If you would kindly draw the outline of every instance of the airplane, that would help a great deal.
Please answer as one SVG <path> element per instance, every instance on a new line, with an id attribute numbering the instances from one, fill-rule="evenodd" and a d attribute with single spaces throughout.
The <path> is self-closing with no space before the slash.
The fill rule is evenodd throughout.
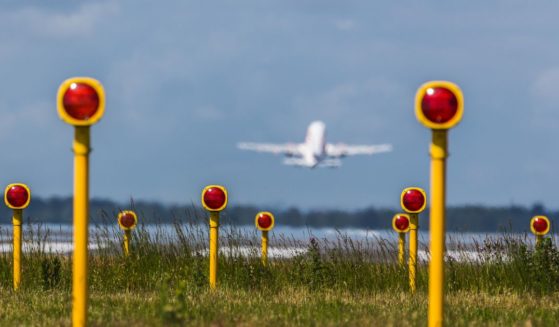
<path id="1" fill-rule="evenodd" d="M 326 125 L 321 121 L 312 121 L 308 127 L 305 142 L 301 143 L 272 144 L 266 143 L 252 143 L 242 142 L 237 144 L 238 148 L 242 150 L 249 150 L 259 152 L 265 152 L 275 154 L 282 154 L 286 156 L 283 162 L 286 165 L 296 166 L 310 168 L 322 167 L 337 168 L 341 166 L 341 158 L 348 156 L 359 155 L 369 155 L 391 151 L 393 147 L 389 144 L 371 145 L 347 145 L 342 143 L 332 144 L 326 142 Z"/>

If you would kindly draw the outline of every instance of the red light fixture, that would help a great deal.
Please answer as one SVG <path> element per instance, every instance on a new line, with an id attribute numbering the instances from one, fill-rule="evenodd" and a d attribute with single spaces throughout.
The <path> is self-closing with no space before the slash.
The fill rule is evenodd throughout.
<path id="1" fill-rule="evenodd" d="M 426 205 L 426 197 L 425 193 L 422 189 L 414 187 L 410 187 L 412 188 L 407 188 L 402 192 L 401 197 L 401 205 L 404 210 L 409 213 L 418 213 L 424 210 Z"/>
<path id="2" fill-rule="evenodd" d="M 434 123 L 446 123 L 452 119 L 456 114 L 458 110 L 458 100 L 455 94 L 445 87 L 431 87 L 426 89 L 426 90 L 421 103 L 421 108 L 423 113 L 427 119 Z"/>
<path id="3" fill-rule="evenodd" d="M 57 94 L 57 110 L 59 115 L 62 120 L 69 124 L 77 127 L 82 126 L 90 126 L 98 122 L 103 116 L 105 108 L 105 93 L 102 85 L 98 80 L 87 77 L 75 77 L 66 80 L 59 86 Z"/>
<path id="4" fill-rule="evenodd" d="M 462 91 L 456 84 L 446 81 L 431 81 L 421 85 L 416 94 L 415 105 L 415 113 L 418 120 L 425 126 L 434 130 L 447 130 L 455 126 L 461 121 L 463 114 L 463 109 L 464 103 Z"/>
<path id="5" fill-rule="evenodd" d="M 547 217 L 543 216 L 536 216 L 531 219 L 531 223 L 530 224 L 532 232 L 536 235 L 544 235 L 548 233 L 550 229 L 551 225 L 549 220 Z"/>
<path id="6" fill-rule="evenodd" d="M 221 186 L 216 185 L 212 185 L 205 188 L 202 193 L 202 203 L 205 208 L 210 211 L 221 211 L 226 207 L 228 199 L 227 198 L 227 192 L 225 188 Z"/>
<path id="7" fill-rule="evenodd" d="M 409 220 L 407 216 L 398 215 L 395 222 L 396 227 L 400 230 L 405 230 L 409 228 Z"/>
<path id="8" fill-rule="evenodd" d="M 135 220 L 134 216 L 128 213 L 121 216 L 120 221 L 123 226 L 129 228 L 135 225 Z"/>
<path id="9" fill-rule="evenodd" d="M 406 214 L 396 214 L 393 218 L 392 223 L 393 229 L 397 232 L 401 233 L 405 233 L 409 231 L 410 221 L 410 217 Z"/>
<path id="10" fill-rule="evenodd" d="M 94 116 L 99 108 L 99 104 L 100 102 L 98 93 L 93 87 L 85 83 L 75 82 L 70 84 L 69 88 L 66 91 L 63 96 L 63 106 L 68 115 L 77 120 L 87 120 Z"/>
<path id="11" fill-rule="evenodd" d="M 28 206 L 30 199 L 30 190 L 25 184 L 21 184 L 17 183 L 18 184 L 12 184 L 8 185 L 5 191 L 5 202 L 7 206 L 13 209 L 22 209 Z"/>
<path id="12" fill-rule="evenodd" d="M 257 229 L 264 231 L 268 231 L 272 229 L 274 227 L 275 219 L 273 215 L 269 212 L 259 212 L 256 216 L 255 222 Z"/>
<path id="13" fill-rule="evenodd" d="M 138 221 L 136 213 L 133 211 L 127 210 L 119 213 L 117 219 L 119 226 L 125 231 L 134 229 L 136 226 Z"/>
<path id="14" fill-rule="evenodd" d="M 548 222 L 540 218 L 536 218 L 534 221 L 533 225 L 535 230 L 541 233 L 542 232 L 544 232 L 548 227 Z"/>

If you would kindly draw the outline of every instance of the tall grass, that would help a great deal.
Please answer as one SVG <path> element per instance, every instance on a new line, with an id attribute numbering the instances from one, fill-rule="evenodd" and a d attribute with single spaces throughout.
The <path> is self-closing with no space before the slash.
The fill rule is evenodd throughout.
<path id="1" fill-rule="evenodd" d="M 417 278 L 418 296 L 408 297 L 407 269 L 397 263 L 396 242 L 373 236 L 355 241 L 340 231 L 335 239 L 322 239 L 312 236 L 307 240 L 297 240 L 288 235 L 275 235 L 271 240 L 272 247 L 294 252 L 287 258 L 271 258 L 268 266 L 263 266 L 259 258 L 260 244 L 259 235 L 226 224 L 220 228 L 220 254 L 218 264 L 218 292 L 208 291 L 207 227 L 205 214 L 193 210 L 185 213 L 185 219 L 176 218 L 172 228 L 165 228 L 160 224 L 154 230 L 141 223 L 132 235 L 130 256 L 124 257 L 122 249 L 122 233 L 113 221 L 114 214 L 100 213 L 102 223 L 95 226 L 90 240 L 99 247 L 90 252 L 89 279 L 94 316 L 100 324 L 110 323 L 118 307 L 124 306 L 118 296 L 124 296 L 131 310 L 136 306 L 144 306 L 149 324 L 205 324 L 218 320 L 225 324 L 312 324 L 319 321 L 323 324 L 370 324 L 396 320 L 399 314 L 392 305 L 408 308 L 407 324 L 416 325 L 425 323 L 426 297 L 428 278 L 425 262 L 420 262 Z M 485 312 L 476 305 L 476 294 L 498 298 L 520 296 L 556 299 L 559 289 L 559 251 L 549 238 L 535 248 L 524 239 L 510 234 L 504 234 L 499 238 L 489 238 L 467 245 L 456 242 L 452 247 L 464 255 L 463 261 L 447 257 L 445 282 L 448 296 L 464 309 L 463 299 L 469 298 L 476 313 L 465 310 L 465 315 L 472 314 L 472 322 L 508 322 L 523 318 L 512 307 L 499 315 L 499 310 Z M 23 255 L 23 276 L 21 293 L 12 293 L 12 257 L 10 252 L 0 253 L 0 292 L 14 296 L 2 299 L 12 306 L 14 301 L 35 301 L 41 307 L 40 299 L 53 296 L 58 300 L 49 307 L 54 317 L 68 315 L 71 287 L 71 263 L 69 253 L 48 253 L 46 244 L 55 239 L 53 232 L 38 224 L 28 224 L 25 229 L 24 240 L 32 247 Z M 558 300 L 552 300 L 547 308 L 556 314 L 542 314 L 538 321 L 546 323 L 550 316 L 559 319 Z M 0 242 L 11 242 L 11 230 L 2 230 L 0 234 Z M 0 317 L 12 322 L 15 316 L 0 311 Z M 27 323 L 41 325 L 31 315 Z M 480 255 L 472 259 L 466 255 L 472 251 Z M 456 323 L 461 322 L 464 316 L 452 316 Z M 130 321 L 143 315 L 138 314 L 124 319 Z M 109 308 L 97 312 L 94 308 Z M 56 324 L 69 322 L 52 320 Z M 270 311 L 277 319 L 270 319 Z"/>

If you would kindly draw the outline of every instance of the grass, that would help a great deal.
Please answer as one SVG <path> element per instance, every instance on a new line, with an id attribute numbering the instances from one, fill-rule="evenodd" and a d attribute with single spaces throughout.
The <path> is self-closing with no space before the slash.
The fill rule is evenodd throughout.
<path id="1" fill-rule="evenodd" d="M 173 299 L 163 303 L 161 291 L 128 291 L 112 292 L 95 290 L 91 292 L 89 319 L 92 326 L 155 326 L 182 325 L 205 326 L 209 325 L 224 326 L 236 325 L 287 326 L 301 325 L 332 326 L 347 325 L 352 326 L 375 325 L 416 326 L 426 324 L 427 301 L 423 292 L 411 297 L 407 292 L 381 292 L 329 290 L 324 289 L 312 291 L 302 287 L 293 288 L 289 287 L 278 292 L 220 289 L 214 293 L 208 290 L 184 290 L 172 292 Z M 491 294 L 484 292 L 461 291 L 451 293 L 447 296 L 446 317 L 449 326 L 487 326 L 520 325 L 555 326 L 559 320 L 559 302 L 556 295 L 524 296 L 514 292 L 498 294 Z M 0 303 L 2 310 L 0 317 L 2 326 L 27 325 L 63 326 L 70 325 L 70 296 L 64 290 L 37 291 L 25 290 L 17 294 L 4 290 Z"/>
<path id="2" fill-rule="evenodd" d="M 340 233 L 335 241 L 314 239 L 304 242 L 282 237 L 271 239 L 272 245 L 286 248 L 305 247 L 307 251 L 291 258 L 271 260 L 267 267 L 263 267 L 258 257 L 259 243 L 256 233 L 241 233 L 238 229 L 227 227 L 221 229 L 221 246 L 227 254 L 219 257 L 218 288 L 215 292 L 207 289 L 208 260 L 205 254 L 207 228 L 194 222 L 182 223 L 177 222 L 172 232 L 159 227 L 155 233 L 150 233 L 141 225 L 133 235 L 131 256 L 125 258 L 120 249 L 121 233 L 112 225 L 99 225 L 92 239 L 103 246 L 90 255 L 90 300 L 89 321 L 92 326 L 166 326 L 171 325 L 214 326 L 295 326 L 299 325 L 332 326 L 346 325 L 351 326 L 421 326 L 426 324 L 428 267 L 420 265 L 418 273 L 418 293 L 412 296 L 408 291 L 406 269 L 397 264 L 394 242 L 381 239 L 353 240 Z M 449 326 L 525 325 L 556 326 L 559 321 L 559 252 L 549 239 L 534 249 L 522 239 L 504 235 L 497 239 L 489 239 L 473 245 L 474 249 L 482 254 L 480 260 L 448 261 L 446 267 L 446 321 Z M 24 254 L 22 289 L 18 292 L 12 291 L 12 258 L 10 253 L 0 254 L 0 326 L 24 325 L 49 326 L 70 325 L 71 297 L 71 262 L 67 255 L 46 253 L 41 245 L 49 240 L 50 234 L 38 226 L 27 230 L 26 240 L 34 244 L 33 251 Z M 242 255 L 236 250 L 242 247 L 254 248 L 252 255 Z M 5 233 L 0 241 L 9 242 L 9 234 Z"/>

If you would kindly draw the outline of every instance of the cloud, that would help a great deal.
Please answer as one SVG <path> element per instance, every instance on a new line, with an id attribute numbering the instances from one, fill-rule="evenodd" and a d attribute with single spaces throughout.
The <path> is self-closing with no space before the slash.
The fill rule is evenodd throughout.
<path id="1" fill-rule="evenodd" d="M 49 128 L 56 120 L 56 114 L 52 103 L 43 100 L 43 101 L 25 104 L 24 106 L 16 110 L 5 105 L 0 106 L 0 113 L 2 116 L 2 120 L 0 120 L 0 136 L 6 136 L 15 134 L 15 132 L 24 128 L 26 129 Z"/>
<path id="2" fill-rule="evenodd" d="M 559 67 L 552 67 L 539 74 L 534 80 L 531 86 L 530 92 L 532 96 L 531 113 L 532 111 L 531 121 L 536 128 L 554 128 L 559 120 Z"/>
<path id="3" fill-rule="evenodd" d="M 220 120 L 224 118 L 225 117 L 225 113 L 214 106 L 212 105 L 205 105 L 194 109 L 194 115 L 199 118 L 203 120 L 207 120 L 211 121 L 216 120 Z"/>
<path id="4" fill-rule="evenodd" d="M 551 101 L 556 102 L 559 98 L 559 67 L 553 67 L 538 75 L 535 80 L 532 86 L 532 94 L 536 97 L 542 100 L 547 101 Z"/>
<path id="5" fill-rule="evenodd" d="M 105 1 L 107 2 L 89 3 L 84 3 L 75 11 L 65 13 L 60 11 L 53 11 L 52 9 L 35 7 L 26 7 L 12 11 L 8 11 L 0 14 L 0 20 L 5 28 L 13 28 L 17 26 L 18 31 L 24 31 L 30 34 L 41 37 L 62 38 L 85 36 L 92 34 L 101 21 L 118 13 L 119 7 L 116 1 Z"/>
<path id="6" fill-rule="evenodd" d="M 393 99 L 403 99 L 402 95 L 405 92 L 403 87 L 394 81 L 382 78 L 375 78 L 362 81 L 354 81 L 338 84 L 327 90 L 315 94 L 299 96 L 295 101 L 295 105 L 299 115 L 309 121 L 313 119 L 322 119 L 333 122 L 344 121 L 359 125 L 360 122 L 367 121 L 367 125 L 373 122 L 371 127 L 382 128 L 387 125 L 387 120 L 399 115 L 394 114 L 396 107 L 403 103 L 402 101 Z M 388 110 L 392 111 L 392 113 L 386 111 Z"/>
<path id="7" fill-rule="evenodd" d="M 349 19 L 339 19 L 341 20 L 336 20 L 335 23 L 336 28 L 342 31 L 349 31 L 354 29 L 356 24 L 355 23 L 353 20 Z"/>
<path id="8" fill-rule="evenodd" d="M 499 187 L 518 176 L 517 166 L 533 167 L 528 159 L 546 154 L 551 167 L 558 162 L 558 155 L 548 148 L 558 136 L 559 70 L 556 55 L 559 45 L 553 41 L 559 22 L 554 16 L 556 6 L 532 4 L 489 4 L 484 13 L 473 3 L 441 5 L 435 2 L 410 5 L 327 1 L 318 5 L 313 2 L 281 2 L 259 5 L 247 2 L 214 3 L 171 0 L 163 6 L 135 0 L 100 0 L 54 1 L 35 0 L 0 3 L 0 75 L 5 77 L 0 89 L 0 135 L 7 160 L 13 157 L 12 166 L 2 163 L 0 169 L 7 172 L 11 166 L 45 183 L 37 186 L 52 194 L 51 187 L 66 192 L 65 176 L 71 161 L 60 167 L 62 155 L 69 155 L 71 129 L 57 119 L 54 100 L 58 84 L 66 77 L 83 74 L 97 78 L 106 86 L 107 114 L 95 129 L 95 164 L 99 169 L 96 187 L 107 196 L 123 198 L 131 193 L 160 200 L 163 188 L 180 200 L 195 199 L 198 191 L 177 181 L 195 185 L 212 178 L 229 178 L 235 187 L 246 189 L 235 196 L 245 202 L 253 202 L 251 190 L 259 184 L 258 174 L 268 176 L 278 190 L 290 190 L 299 183 L 315 187 L 333 176 L 339 176 L 336 195 L 315 192 L 304 198 L 277 190 L 277 201 L 295 204 L 322 203 L 354 206 L 360 191 L 353 183 L 362 181 L 363 172 L 375 181 L 368 194 L 370 203 L 393 205 L 393 195 L 386 191 L 402 182 L 417 183 L 415 171 L 402 167 L 409 156 L 426 166 L 428 134 L 413 116 L 413 96 L 420 83 L 430 79 L 447 79 L 459 82 L 467 98 L 467 112 L 463 124 L 452 133 L 454 156 L 449 178 L 462 178 L 455 195 L 464 201 L 498 202 Z M 313 119 L 322 119 L 328 124 L 330 140 L 352 143 L 391 142 L 398 151 L 373 159 L 350 159 L 342 170 L 307 174 L 278 165 L 257 165 L 247 171 L 253 157 L 237 151 L 231 144 L 240 139 L 281 142 L 302 137 L 306 126 Z M 535 197 L 523 185 L 529 176 L 547 182 L 546 190 L 557 182 L 545 167 L 534 167 L 535 173 L 527 170 L 516 197 Z M 495 173 L 493 179 L 459 177 L 471 170 Z M 114 175 L 125 174 L 126 187 L 114 191 Z M 37 149 L 46 152 L 39 166 L 50 170 L 48 175 L 37 169 Z M 536 118 L 550 128 L 537 128 L 525 121 Z M 517 148 L 530 150 L 531 156 L 517 156 Z M 481 151 L 492 160 L 475 162 Z M 496 157 L 489 146 L 507 150 Z M 263 204 L 271 197 L 266 193 L 258 201 Z M 554 201 L 543 193 L 541 201 Z M 129 166 L 130 156 L 139 164 Z"/>

